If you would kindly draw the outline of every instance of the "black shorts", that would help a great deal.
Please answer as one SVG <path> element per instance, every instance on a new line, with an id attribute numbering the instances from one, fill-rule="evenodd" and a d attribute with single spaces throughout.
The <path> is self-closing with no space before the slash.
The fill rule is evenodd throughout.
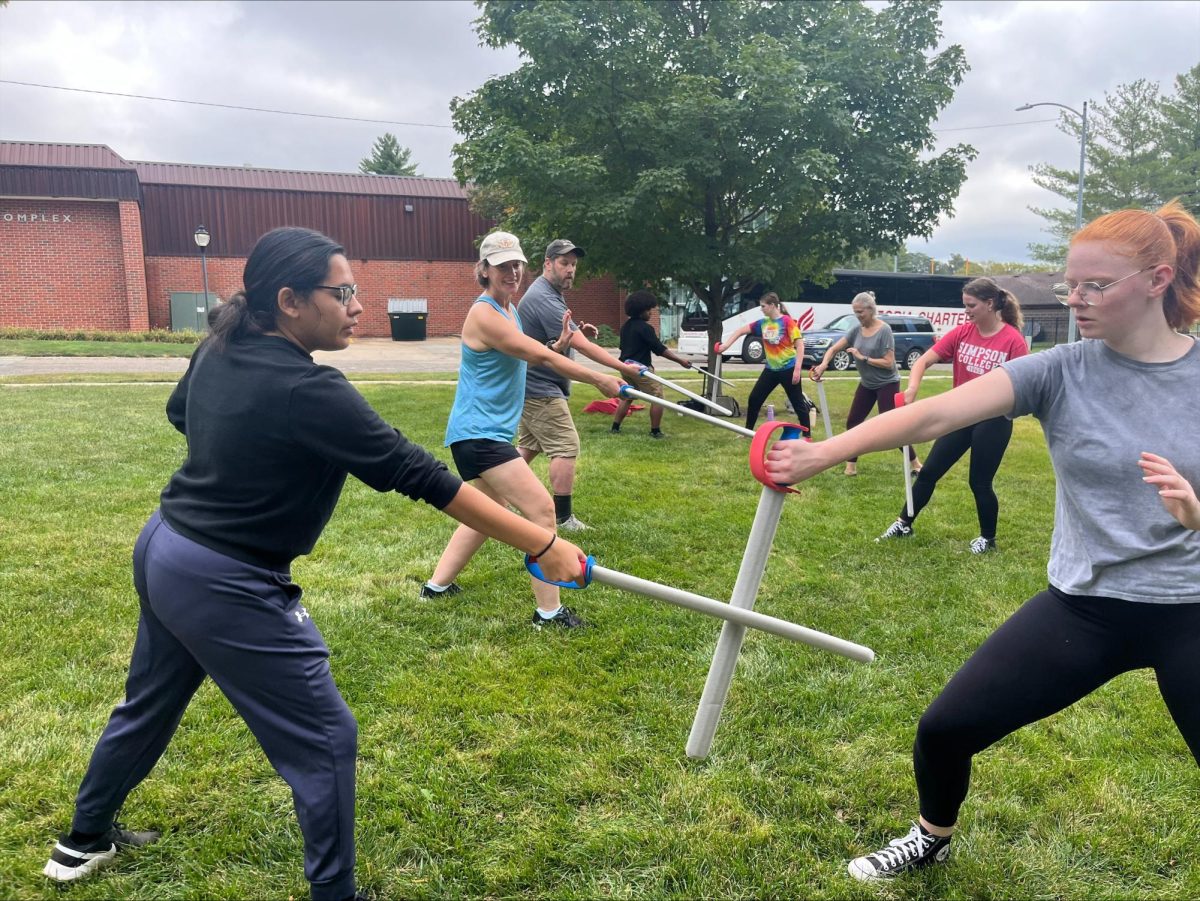
<path id="1" fill-rule="evenodd" d="M 489 439 L 469 439 L 452 443 L 451 450 L 455 465 L 463 481 L 472 481 L 490 469 L 520 457 L 517 448 L 510 443 Z"/>

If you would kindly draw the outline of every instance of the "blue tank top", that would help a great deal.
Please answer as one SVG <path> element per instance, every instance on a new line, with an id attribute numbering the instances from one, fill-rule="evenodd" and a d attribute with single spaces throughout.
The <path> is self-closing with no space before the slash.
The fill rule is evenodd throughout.
<path id="1" fill-rule="evenodd" d="M 463 343 L 461 347 L 461 360 L 457 388 L 447 427 L 444 446 L 468 439 L 490 439 L 509 443 L 514 439 L 524 404 L 526 362 L 497 350 L 475 351 Z M 523 332 L 520 320 L 515 307 L 508 311 L 485 293 L 474 302 L 486 302 L 511 321 Z"/>

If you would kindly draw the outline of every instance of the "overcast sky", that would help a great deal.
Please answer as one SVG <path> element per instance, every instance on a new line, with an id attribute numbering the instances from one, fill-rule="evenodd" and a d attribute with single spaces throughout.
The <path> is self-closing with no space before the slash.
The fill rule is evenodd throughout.
<path id="1" fill-rule="evenodd" d="M 125 159 L 353 172 L 378 135 L 391 130 L 410 149 L 422 175 L 452 176 L 449 101 L 516 67 L 517 53 L 480 47 L 471 23 L 477 13 L 473 4 L 457 0 L 387 3 L 341 2 L 43 2 L 16 0 L 0 11 L 0 79 L 270 109 L 385 120 L 395 124 L 339 121 L 87 94 L 0 83 L 0 140 L 106 144 Z M 945 217 L 930 241 L 910 240 L 909 248 L 943 259 L 956 252 L 970 259 L 1027 260 L 1029 242 L 1044 240 L 1043 221 L 1026 209 L 1030 205 L 1074 207 L 1031 183 L 1028 166 L 1043 161 L 1075 171 L 1078 165 L 1078 141 L 1055 128 L 1056 109 L 1045 107 L 1017 114 L 1014 108 L 1027 102 L 1052 101 L 1081 109 L 1085 100 L 1097 103 L 1118 85 L 1144 77 L 1172 92 L 1174 78 L 1200 61 L 1200 0 L 1153 2 L 952 2 L 941 8 L 945 42 L 962 44 L 971 70 L 936 126 L 944 143 L 969 142 L 979 150 L 951 216 Z"/>

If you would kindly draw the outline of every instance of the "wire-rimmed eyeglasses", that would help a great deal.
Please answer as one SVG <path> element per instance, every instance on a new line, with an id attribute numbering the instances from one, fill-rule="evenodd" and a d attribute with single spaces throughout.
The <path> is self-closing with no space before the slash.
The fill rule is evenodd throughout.
<path id="1" fill-rule="evenodd" d="M 357 284 L 334 286 L 322 285 L 315 285 L 313 289 L 323 289 L 332 292 L 334 296 L 343 307 L 348 306 L 351 299 L 357 295 Z"/>
<path id="2" fill-rule="evenodd" d="M 1058 283 L 1051 286 L 1051 291 L 1059 302 L 1065 306 L 1069 305 L 1071 294 L 1077 291 L 1084 304 L 1092 307 L 1103 300 L 1103 293 L 1106 289 L 1146 271 L 1156 268 L 1160 264 L 1153 264 L 1107 284 L 1101 285 L 1094 282 L 1083 282 L 1073 285 L 1066 283 Z"/>

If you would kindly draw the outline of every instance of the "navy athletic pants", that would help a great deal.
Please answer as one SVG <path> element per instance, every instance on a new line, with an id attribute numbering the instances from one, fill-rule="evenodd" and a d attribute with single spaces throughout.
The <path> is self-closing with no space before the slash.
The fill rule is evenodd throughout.
<path id="1" fill-rule="evenodd" d="M 1052 587 L 1029 600 L 984 642 L 953 677 L 921 718 L 914 747 L 914 762 L 922 816 L 935 826 L 953 827 L 968 790 L 972 756 L 1021 727 L 1063 710 L 1121 673 L 1140 668 L 1153 669 L 1164 703 L 1198 764 L 1200 754 L 1200 603 L 1166 604 L 1138 603 L 1103 597 L 1069 596 Z"/>
<path id="2" fill-rule="evenodd" d="M 354 894 L 354 820 L 357 723 L 331 678 L 326 644 L 300 601 L 302 592 L 287 573 L 251 566 L 204 547 L 171 530 L 156 511 L 144 528 L 134 549 L 134 581 L 140 601 L 140 620 L 127 679 L 125 701 L 114 710 L 95 749 L 77 798 L 73 828 L 85 832 L 105 832 L 128 794 L 146 776 L 165 750 L 187 706 L 206 675 L 212 678 L 250 728 L 276 770 L 290 786 L 305 845 L 305 871 L 314 901 L 349 897 Z"/>

